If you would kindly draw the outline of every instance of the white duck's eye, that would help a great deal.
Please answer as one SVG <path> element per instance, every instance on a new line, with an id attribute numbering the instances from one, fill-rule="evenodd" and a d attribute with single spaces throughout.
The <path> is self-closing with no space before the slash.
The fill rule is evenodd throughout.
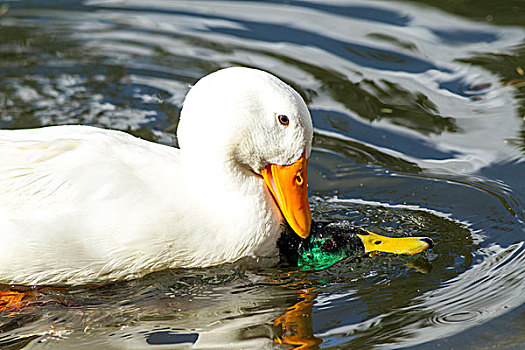
<path id="1" fill-rule="evenodd" d="M 289 124 L 289 118 L 285 115 L 279 115 L 278 118 L 280 124 L 286 126 L 290 125 Z"/>

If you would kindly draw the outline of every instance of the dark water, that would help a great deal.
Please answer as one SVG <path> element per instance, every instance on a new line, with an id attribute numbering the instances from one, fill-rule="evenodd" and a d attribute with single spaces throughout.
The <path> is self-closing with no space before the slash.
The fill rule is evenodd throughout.
<path id="1" fill-rule="evenodd" d="M 308 101 L 316 129 L 308 183 L 315 219 L 348 220 L 376 232 L 393 235 L 431 236 L 437 245 L 430 251 L 415 257 L 378 257 L 357 262 L 345 261 L 323 271 L 305 273 L 289 267 L 247 268 L 237 264 L 207 269 L 162 272 L 138 280 L 101 287 L 69 290 L 35 290 L 35 304 L 16 314 L 0 315 L 0 348 L 189 348 L 291 348 L 295 346 L 350 349 L 395 348 L 473 348 L 522 349 L 525 341 L 525 21 L 525 4 L 521 1 L 269 1 L 0 1 L 0 128 L 20 128 L 69 123 L 79 123 L 124 130 L 150 140 L 172 145 L 181 104 L 189 85 L 208 73 L 225 66 L 242 65 L 268 70 L 294 86 Z"/>

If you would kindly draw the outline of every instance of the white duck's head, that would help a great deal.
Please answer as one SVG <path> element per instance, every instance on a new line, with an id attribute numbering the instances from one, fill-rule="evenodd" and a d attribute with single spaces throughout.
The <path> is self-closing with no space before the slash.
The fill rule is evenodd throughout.
<path id="1" fill-rule="evenodd" d="M 313 133 L 311 116 L 303 99 L 295 90 L 271 74 L 255 69 L 235 67 L 220 70 L 204 77 L 193 86 L 185 99 L 177 132 L 178 141 L 185 160 L 204 173 L 208 168 L 215 171 L 219 168 L 230 176 L 262 177 L 284 217 L 295 232 L 302 237 L 307 237 L 310 231 L 311 217 L 306 183 L 308 162 L 311 152 Z M 206 176 L 215 176 L 211 173 Z"/>

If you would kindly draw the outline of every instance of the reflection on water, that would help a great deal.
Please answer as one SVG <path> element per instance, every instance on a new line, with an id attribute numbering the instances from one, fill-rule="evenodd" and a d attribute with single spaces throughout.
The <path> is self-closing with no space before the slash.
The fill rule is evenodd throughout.
<path id="1" fill-rule="evenodd" d="M 488 1 L 406 1 L 384 2 L 346 1 L 73 1 L 0 1 L 0 128 L 22 128 L 73 122 L 120 129 L 149 140 L 176 146 L 175 130 L 185 92 L 200 77 L 223 66 L 240 65 L 266 69 L 294 86 L 307 99 L 315 124 L 314 151 L 310 163 L 309 186 L 314 217 L 321 220 L 346 220 L 390 236 L 416 235 L 433 237 L 436 247 L 416 257 L 377 257 L 360 261 L 343 261 L 323 271 L 303 272 L 289 266 L 246 266 L 241 263 L 208 269 L 160 272 L 141 279 L 97 288 L 57 289 L 36 287 L 22 302 L 24 307 L 0 315 L 0 348 L 107 348 L 184 347 L 207 348 L 365 348 L 490 346 L 489 338 L 518 349 L 525 336 L 523 325 L 524 208 L 525 112 L 525 33 L 522 2 L 508 1 L 495 5 Z"/>

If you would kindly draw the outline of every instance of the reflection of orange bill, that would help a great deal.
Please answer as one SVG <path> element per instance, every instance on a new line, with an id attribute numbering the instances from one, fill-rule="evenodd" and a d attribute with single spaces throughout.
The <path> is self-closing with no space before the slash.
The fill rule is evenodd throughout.
<path id="1" fill-rule="evenodd" d="M 318 294 L 315 290 L 315 288 L 308 288 L 301 291 L 298 296 L 301 300 L 292 306 L 288 308 L 286 312 L 275 320 L 274 324 L 281 327 L 283 334 L 282 336 L 273 340 L 277 343 L 282 343 L 295 346 L 294 349 L 316 349 L 322 343 L 322 339 L 316 337 L 314 333 L 312 315 L 313 309 L 313 305 Z"/>
<path id="2" fill-rule="evenodd" d="M 312 218 L 308 200 L 307 181 L 308 160 L 305 156 L 305 151 L 302 155 L 295 163 L 288 165 L 282 165 L 270 164 L 265 168 L 260 171 L 268 188 L 286 220 L 290 226 L 300 237 L 305 238 L 309 236 Z"/>
<path id="3" fill-rule="evenodd" d="M 433 241 L 427 237 L 403 237 L 397 238 L 384 236 L 368 231 L 361 231 L 367 233 L 357 235 L 363 243 L 365 250 L 365 254 L 377 252 L 380 253 L 387 253 L 401 255 L 408 255 L 410 256 L 424 251 L 434 246 Z"/>

